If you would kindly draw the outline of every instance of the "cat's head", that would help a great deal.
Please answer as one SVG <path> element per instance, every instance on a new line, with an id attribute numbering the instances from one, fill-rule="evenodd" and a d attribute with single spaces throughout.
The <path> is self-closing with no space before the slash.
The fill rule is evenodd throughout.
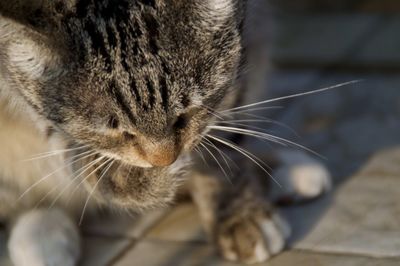
<path id="1" fill-rule="evenodd" d="M 148 168 L 169 166 L 182 154 L 191 150 L 199 141 L 213 117 L 212 110 L 221 108 L 233 90 L 238 74 L 242 48 L 240 32 L 243 8 L 237 0 L 70 0 L 48 1 L 20 1 L 13 5 L 0 2 L 0 11 L 4 16 L 0 20 L 0 74 L 6 78 L 12 89 L 37 113 L 51 123 L 54 128 L 76 142 L 129 165 Z"/>

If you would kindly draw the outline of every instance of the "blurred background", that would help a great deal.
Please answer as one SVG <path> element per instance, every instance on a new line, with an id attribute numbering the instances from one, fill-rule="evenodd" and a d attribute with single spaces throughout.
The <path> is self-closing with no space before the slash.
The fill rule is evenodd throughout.
<path id="1" fill-rule="evenodd" d="M 326 164 L 332 173 L 334 184 L 333 192 L 317 201 L 299 206 L 286 207 L 281 209 L 293 227 L 293 236 L 290 242 L 290 250 L 272 260 L 269 265 L 400 265 L 400 145 L 400 0 L 339 0 L 335 1 L 311 0 L 273 0 L 253 3 L 259 15 L 254 20 L 256 27 L 250 36 L 259 36 L 249 40 L 255 48 L 252 58 L 255 68 L 250 72 L 249 85 L 260 88 L 265 94 L 262 98 L 274 98 L 328 87 L 355 80 L 359 82 L 309 96 L 299 97 L 275 103 L 283 108 L 267 113 L 269 117 L 292 128 L 298 135 L 278 125 L 271 128 L 274 134 L 297 142 L 317 152 L 327 159 L 321 161 Z M 262 32 L 261 36 L 254 32 Z"/>
<path id="2" fill-rule="evenodd" d="M 306 97 L 300 97 L 277 103 L 284 107 L 272 114 L 275 119 L 293 128 L 300 137 L 299 141 L 312 149 L 316 150 L 328 159 L 328 164 L 338 183 L 361 166 L 369 156 L 376 152 L 400 143 L 400 125 L 399 121 L 400 99 L 400 1 L 390 0 L 339 0 L 333 1 L 311 0 L 271 0 L 264 3 L 264 9 L 269 11 L 272 18 L 273 27 L 266 36 L 272 36 L 267 47 L 268 51 L 260 47 L 256 50 L 258 54 L 262 51 L 270 59 L 255 62 L 255 66 L 260 65 L 263 73 L 252 71 L 256 75 L 248 81 L 258 81 L 256 85 L 262 87 L 266 94 L 264 97 L 273 98 L 327 87 L 358 80 L 359 82 Z M 288 131 L 276 126 L 277 135 L 293 139 Z M 267 28 L 260 20 L 257 25 Z"/>

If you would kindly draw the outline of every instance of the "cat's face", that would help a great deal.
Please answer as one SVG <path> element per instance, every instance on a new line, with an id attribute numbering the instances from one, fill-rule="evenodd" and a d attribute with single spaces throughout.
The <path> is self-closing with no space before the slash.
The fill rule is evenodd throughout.
<path id="1" fill-rule="evenodd" d="M 86 180 L 92 189 L 96 188 L 103 199 L 120 206 L 141 208 L 160 205 L 171 200 L 178 183 L 177 165 L 170 166 L 180 156 L 189 151 L 198 143 L 214 116 L 212 110 L 227 107 L 238 90 L 232 89 L 236 82 L 241 56 L 241 7 L 233 0 L 65 0 L 49 2 L 51 16 L 46 21 L 46 12 L 33 12 L 33 17 L 17 18 L 20 23 L 0 17 L 0 75 L 6 78 L 12 89 L 15 98 L 20 98 L 59 132 L 79 145 L 87 145 L 102 157 L 116 159 L 115 163 L 103 178 Z M 4 6 L 0 2 L 0 14 Z"/>
<path id="2" fill-rule="evenodd" d="M 85 144 L 105 155 L 139 167 L 169 166 L 183 153 L 190 150 L 197 144 L 213 117 L 209 110 L 218 109 L 235 82 L 241 56 L 240 21 L 236 4 L 228 0 L 148 1 L 85 1 L 81 0 L 63 15 L 56 25 L 57 30 L 46 36 L 48 30 L 25 32 L 26 40 L 10 40 L 5 55 L 9 60 L 7 73 L 18 86 L 20 92 L 35 110 L 48 119 L 57 128 L 80 144 Z"/>

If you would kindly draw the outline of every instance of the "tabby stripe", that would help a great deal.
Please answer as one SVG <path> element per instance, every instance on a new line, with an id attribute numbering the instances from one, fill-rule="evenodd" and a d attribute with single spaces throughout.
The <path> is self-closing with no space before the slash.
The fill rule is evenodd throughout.
<path id="1" fill-rule="evenodd" d="M 95 51 L 100 53 L 102 57 L 105 61 L 107 72 L 111 72 L 112 69 L 111 66 L 112 65 L 111 56 L 107 50 L 104 36 L 96 26 L 95 21 L 91 20 L 89 20 L 85 22 L 84 27 L 86 31 L 91 39 L 92 45 L 92 49 Z"/>
<path id="2" fill-rule="evenodd" d="M 153 55 L 158 54 L 159 48 L 157 41 L 157 37 L 159 36 L 159 25 L 156 19 L 150 14 L 145 14 L 144 17 L 144 22 L 146 26 L 147 32 L 148 44 L 150 51 Z"/>
<path id="3" fill-rule="evenodd" d="M 139 54 L 139 45 L 138 41 L 139 39 L 143 34 L 143 33 L 138 22 L 136 21 L 134 21 L 133 25 L 129 25 L 128 30 L 131 35 L 132 39 L 134 40 L 133 47 L 132 51 L 135 56 Z"/>
<path id="4" fill-rule="evenodd" d="M 166 79 L 165 77 L 161 77 L 159 83 L 161 96 L 162 100 L 162 104 L 165 111 L 168 111 L 169 103 L 169 95 L 168 88 L 167 84 Z"/>
<path id="5" fill-rule="evenodd" d="M 156 8 L 156 0 L 141 0 L 140 2 L 145 5 L 149 6 L 153 8 Z"/>
<path id="6" fill-rule="evenodd" d="M 87 17 L 89 10 L 90 5 L 94 4 L 92 0 L 79 0 L 76 5 L 77 16 L 80 18 L 82 18 Z"/>
<path id="7" fill-rule="evenodd" d="M 131 90 L 135 96 L 135 98 L 137 103 L 141 103 L 142 100 L 137 87 L 136 82 L 132 76 L 131 81 Z"/>
<path id="8" fill-rule="evenodd" d="M 156 98 L 155 95 L 155 90 L 154 86 L 152 82 L 148 77 L 146 80 L 146 85 L 148 89 L 148 105 L 151 109 L 154 106 Z"/>
<path id="9" fill-rule="evenodd" d="M 115 82 L 115 80 L 112 85 L 111 84 L 113 94 L 117 103 L 120 107 L 123 112 L 128 116 L 129 120 L 133 123 L 135 123 L 136 120 L 130 108 L 128 103 L 125 101 L 125 97 L 124 96 Z"/>
<path id="10" fill-rule="evenodd" d="M 118 42 L 116 37 L 116 33 L 115 26 L 111 24 L 108 24 L 106 27 L 107 34 L 108 38 L 108 43 L 111 49 L 117 47 Z"/>

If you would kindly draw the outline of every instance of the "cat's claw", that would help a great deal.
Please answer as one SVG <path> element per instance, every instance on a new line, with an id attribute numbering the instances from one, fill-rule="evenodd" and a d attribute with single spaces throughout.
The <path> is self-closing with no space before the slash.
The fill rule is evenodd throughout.
<path id="1" fill-rule="evenodd" d="M 220 251 L 224 258 L 230 261 L 238 262 L 247 264 L 251 264 L 263 262 L 267 260 L 271 257 L 279 253 L 284 249 L 286 241 L 290 234 L 290 226 L 277 213 L 269 214 L 261 211 L 257 211 L 245 217 L 233 217 L 219 224 L 217 232 L 217 241 Z"/>

